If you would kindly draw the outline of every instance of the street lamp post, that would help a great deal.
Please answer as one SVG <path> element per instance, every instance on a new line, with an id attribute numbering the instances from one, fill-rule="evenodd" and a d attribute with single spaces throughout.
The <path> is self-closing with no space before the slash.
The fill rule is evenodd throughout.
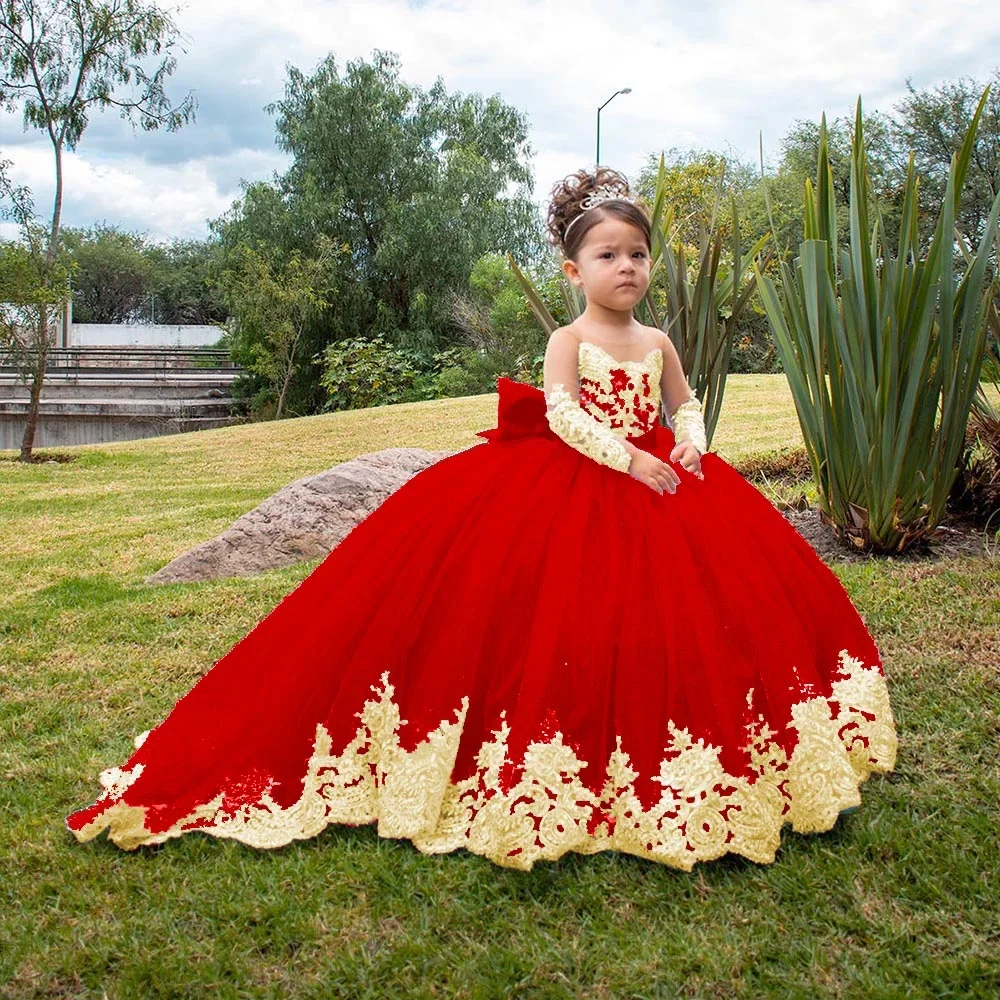
<path id="1" fill-rule="evenodd" d="M 613 98 L 619 94 L 627 94 L 631 92 L 631 88 L 627 87 L 617 91 L 608 98 L 597 110 L 597 137 L 595 165 L 599 165 L 600 161 L 600 115 L 601 111 Z"/>

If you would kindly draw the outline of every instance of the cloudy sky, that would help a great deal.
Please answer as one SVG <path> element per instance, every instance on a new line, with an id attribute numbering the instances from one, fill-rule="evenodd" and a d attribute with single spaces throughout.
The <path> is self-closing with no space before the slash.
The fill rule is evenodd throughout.
<path id="1" fill-rule="evenodd" d="M 185 41 L 167 91 L 178 101 L 190 90 L 198 97 L 197 121 L 172 134 L 135 131 L 113 114 L 95 115 L 77 152 L 66 157 L 65 223 L 81 227 L 105 221 L 161 239 L 205 236 L 207 220 L 224 212 L 238 196 L 240 180 L 269 178 L 288 163 L 274 145 L 273 120 L 262 108 L 282 95 L 288 63 L 308 73 L 331 51 L 341 72 L 351 58 L 369 59 L 376 48 L 399 53 L 402 79 L 428 89 L 439 75 L 449 91 L 496 93 L 529 116 L 536 194 L 540 203 L 557 178 L 594 162 L 596 107 L 621 88 L 631 86 L 601 113 L 601 161 L 633 176 L 649 154 L 672 147 L 729 150 L 756 164 L 760 132 L 768 165 L 777 161 L 781 139 L 795 120 L 850 115 L 859 94 L 866 109 L 890 111 L 905 93 L 908 77 L 919 90 L 964 76 L 986 83 L 1000 64 L 1000 4 L 995 0 L 757 0 L 633 0 L 625 5 L 598 0 L 412 0 L 369 0 L 189 0 L 174 11 Z M 39 211 L 48 211 L 53 192 L 51 147 L 35 133 L 23 133 L 19 115 L 0 115 L 0 156 L 13 162 L 14 180 L 31 186 Z"/>

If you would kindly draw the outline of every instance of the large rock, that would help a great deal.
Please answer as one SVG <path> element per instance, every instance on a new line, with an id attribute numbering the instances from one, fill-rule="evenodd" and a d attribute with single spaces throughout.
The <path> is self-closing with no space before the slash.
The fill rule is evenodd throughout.
<path id="1" fill-rule="evenodd" d="M 189 550 L 146 579 L 151 584 L 197 581 L 250 574 L 327 555 L 356 525 L 415 474 L 454 452 L 398 447 L 361 455 L 316 475 L 293 482 L 238 519 L 226 532 Z"/>

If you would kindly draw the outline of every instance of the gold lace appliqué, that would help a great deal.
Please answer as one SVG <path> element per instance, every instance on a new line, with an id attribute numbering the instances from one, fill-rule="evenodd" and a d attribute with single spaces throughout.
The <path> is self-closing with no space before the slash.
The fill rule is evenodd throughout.
<path id="1" fill-rule="evenodd" d="M 631 457 L 620 439 L 608 428 L 592 417 L 566 389 L 561 383 L 556 383 L 546 395 L 547 408 L 546 417 L 551 429 L 569 445 L 599 463 L 627 473 L 631 464 Z"/>
<path id="2" fill-rule="evenodd" d="M 450 781 L 468 708 L 468 698 L 411 752 L 401 749 L 397 733 L 403 722 L 386 672 L 361 712 L 359 729 L 341 753 L 331 754 L 331 735 L 320 723 L 298 802 L 282 809 L 265 790 L 257 803 L 226 812 L 221 794 L 163 832 L 154 834 L 144 828 L 144 809 L 118 801 L 74 835 L 83 842 L 110 826 L 109 838 L 124 849 L 159 843 L 194 829 L 269 849 L 314 836 L 330 823 L 361 824 L 375 822 L 380 836 L 409 838 L 423 853 L 442 853 L 465 848 L 507 868 L 528 869 L 538 860 L 553 860 L 568 852 L 623 851 L 689 871 L 695 863 L 735 852 L 761 864 L 773 862 L 785 821 L 798 833 L 830 830 L 842 809 L 860 804 L 859 786 L 872 772 L 893 770 L 898 743 L 884 675 L 841 650 L 839 672 L 830 697 L 812 697 L 795 704 L 789 724 L 798 737 L 789 758 L 760 714 L 746 726 L 750 777 L 728 775 L 719 760 L 719 750 L 671 723 L 657 782 L 663 787 L 659 800 L 647 810 L 635 792 L 636 773 L 620 735 L 606 765 L 606 778 L 599 795 L 578 778 L 584 763 L 558 732 L 530 744 L 511 781 L 501 782 L 501 771 L 514 766 L 506 754 L 510 728 L 503 713 L 499 728 L 478 748 L 476 772 L 462 781 Z M 124 794 L 132 780 L 109 781 L 109 792 Z"/>
<path id="3" fill-rule="evenodd" d="M 671 416 L 671 420 L 675 433 L 675 441 L 679 442 L 685 440 L 690 441 L 700 453 L 704 454 L 707 450 L 706 430 L 702 410 L 702 405 L 696 395 L 692 394 L 691 398 L 680 404 Z"/>
<path id="4" fill-rule="evenodd" d="M 580 389 L 580 405 L 597 420 L 614 430 L 622 430 L 627 437 L 640 437 L 655 425 L 661 402 L 660 381 L 663 359 L 662 351 L 658 348 L 651 350 L 643 361 L 618 362 L 597 346 L 582 340 L 579 347 L 578 366 Z"/>

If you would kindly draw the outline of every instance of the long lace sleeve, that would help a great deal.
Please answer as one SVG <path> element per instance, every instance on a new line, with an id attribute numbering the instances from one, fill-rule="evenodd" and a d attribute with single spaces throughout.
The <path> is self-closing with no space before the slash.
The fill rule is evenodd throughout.
<path id="1" fill-rule="evenodd" d="M 546 415 L 550 427 L 563 441 L 593 460 L 628 474 L 631 462 L 631 457 L 620 438 L 586 412 L 561 383 L 556 383 L 546 395 L 547 408 Z"/>
<path id="2" fill-rule="evenodd" d="M 674 431 L 676 443 L 687 440 L 691 442 L 701 455 L 707 451 L 706 432 L 702 413 L 701 404 L 696 395 L 692 394 L 691 398 L 679 405 L 671 415 L 671 421 Z"/>

